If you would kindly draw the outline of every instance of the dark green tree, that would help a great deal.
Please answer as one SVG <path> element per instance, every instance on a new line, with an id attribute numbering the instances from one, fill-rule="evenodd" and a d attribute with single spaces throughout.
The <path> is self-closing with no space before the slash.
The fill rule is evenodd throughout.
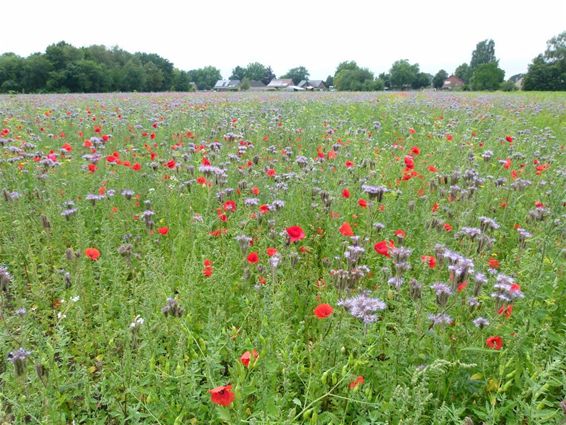
<path id="1" fill-rule="evenodd" d="M 6 53 L 0 56 L 0 91 L 5 93 L 13 91 L 16 92 L 21 92 L 24 88 L 22 85 L 22 80 L 24 68 L 24 59 L 13 53 Z"/>
<path id="2" fill-rule="evenodd" d="M 469 83 L 471 77 L 471 73 L 470 66 L 466 63 L 462 64 L 456 68 L 454 75 L 463 80 L 466 84 Z"/>
<path id="3" fill-rule="evenodd" d="M 217 81 L 221 79 L 221 75 L 220 71 L 216 68 L 211 66 L 206 67 L 188 71 L 189 81 L 194 82 L 199 90 L 209 90 L 213 88 Z"/>
<path id="4" fill-rule="evenodd" d="M 246 69 L 240 66 L 236 66 L 232 71 L 232 75 L 228 78 L 231 80 L 238 80 L 242 81 L 246 76 Z"/>
<path id="5" fill-rule="evenodd" d="M 333 87 L 334 85 L 334 77 L 332 75 L 328 75 L 325 81 L 325 84 L 327 88 Z"/>
<path id="6" fill-rule="evenodd" d="M 448 77 L 448 73 L 443 69 L 441 69 L 433 78 L 433 87 L 437 89 L 439 89 L 443 87 L 444 82 Z"/>
<path id="7" fill-rule="evenodd" d="M 280 78 L 283 78 L 292 79 L 294 84 L 296 85 L 303 80 L 308 80 L 309 76 L 310 75 L 308 70 L 303 66 L 299 66 L 291 69 L 285 74 Z"/>
<path id="8" fill-rule="evenodd" d="M 348 62 L 343 62 L 338 65 L 337 71 L 334 77 L 333 82 L 337 90 L 344 91 L 370 91 L 378 89 L 381 87 L 381 83 L 375 83 L 373 73 L 366 68 L 361 68 L 353 61 Z"/>
<path id="9" fill-rule="evenodd" d="M 432 83 L 433 77 L 431 74 L 422 72 L 418 72 L 414 80 L 411 85 L 412 88 L 415 89 L 430 88 Z"/>
<path id="10" fill-rule="evenodd" d="M 547 48 L 544 54 L 538 55 L 529 66 L 528 71 L 523 82 L 523 90 L 562 91 L 566 90 L 566 31 L 547 41 Z"/>
<path id="11" fill-rule="evenodd" d="M 411 65 L 408 60 L 397 60 L 392 66 L 389 73 L 390 75 L 390 82 L 392 88 L 401 89 L 407 89 L 413 86 L 414 83 L 417 79 L 419 72 L 419 65 L 415 64 Z"/>
<path id="12" fill-rule="evenodd" d="M 484 40 L 478 43 L 475 49 L 472 53 L 472 57 L 470 63 L 470 67 L 472 75 L 478 66 L 485 64 L 494 63 L 498 66 L 498 61 L 495 55 L 495 44 L 493 40 L 489 39 L 490 40 Z"/>
<path id="13" fill-rule="evenodd" d="M 505 72 L 499 68 L 496 62 L 482 64 L 477 66 L 470 81 L 472 90 L 497 90 L 504 79 Z"/>

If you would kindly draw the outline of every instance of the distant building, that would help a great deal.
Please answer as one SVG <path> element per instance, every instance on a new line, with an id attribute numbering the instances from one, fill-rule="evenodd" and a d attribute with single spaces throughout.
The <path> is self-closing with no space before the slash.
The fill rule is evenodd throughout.
<path id="1" fill-rule="evenodd" d="M 265 91 L 267 90 L 267 86 L 262 81 L 256 80 L 250 80 L 249 84 L 250 86 L 249 91 Z"/>
<path id="2" fill-rule="evenodd" d="M 508 79 L 510 81 L 515 84 L 516 88 L 522 91 L 525 74 L 521 73 L 519 74 L 514 75 Z"/>
<path id="3" fill-rule="evenodd" d="M 292 79 L 273 79 L 267 86 L 268 91 L 269 90 L 282 90 L 290 88 L 288 87 L 293 87 L 293 83 Z"/>
<path id="4" fill-rule="evenodd" d="M 326 90 L 327 88 L 324 81 L 322 80 L 302 80 L 298 85 L 298 87 L 304 88 L 306 90 L 319 91 Z"/>
<path id="5" fill-rule="evenodd" d="M 454 75 L 452 75 L 446 79 L 443 84 L 442 89 L 447 90 L 451 90 L 458 89 L 462 88 L 465 84 L 465 82 L 461 79 Z"/>
<path id="6" fill-rule="evenodd" d="M 213 89 L 213 90 L 218 91 L 238 91 L 240 87 L 241 83 L 240 80 L 218 80 L 215 85 Z"/>

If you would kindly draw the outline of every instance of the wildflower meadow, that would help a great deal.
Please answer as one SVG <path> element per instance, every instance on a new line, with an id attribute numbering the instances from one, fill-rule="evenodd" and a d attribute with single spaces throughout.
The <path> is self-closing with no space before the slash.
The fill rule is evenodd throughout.
<path id="1" fill-rule="evenodd" d="M 501 94 L 420 92 L 400 93 L 192 93 L 0 96 L 0 424 L 562 424 L 566 418 L 566 279 L 564 275 L 566 226 L 566 95 L 557 93 Z"/>

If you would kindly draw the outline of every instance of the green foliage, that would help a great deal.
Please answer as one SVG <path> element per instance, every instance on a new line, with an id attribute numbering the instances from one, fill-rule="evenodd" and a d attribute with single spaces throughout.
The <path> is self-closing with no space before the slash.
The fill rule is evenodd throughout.
<path id="1" fill-rule="evenodd" d="M 498 64 L 498 60 L 495 56 L 495 44 L 493 40 L 489 39 L 490 40 L 484 40 L 478 43 L 475 49 L 472 53 L 472 57 L 470 63 L 470 71 L 472 76 L 475 71 L 480 65 L 493 63 Z"/>
<path id="2" fill-rule="evenodd" d="M 554 37 L 547 42 L 547 48 L 544 54 L 538 55 L 529 66 L 527 74 L 524 78 L 523 87 L 524 90 L 559 91 L 566 91 L 566 31 Z"/>
<path id="3" fill-rule="evenodd" d="M 383 87 L 381 83 L 375 80 L 373 73 L 366 68 L 361 68 L 353 61 L 349 62 L 343 62 L 338 66 L 337 71 L 333 79 L 333 83 L 337 90 L 344 91 L 370 91 L 379 90 Z"/>
<path id="4" fill-rule="evenodd" d="M 270 81 L 276 77 L 272 70 L 270 66 L 266 66 L 258 62 L 254 62 L 249 64 L 245 68 L 237 65 L 233 70 L 230 79 L 236 79 L 241 81 L 246 78 L 251 81 L 260 81 L 267 85 Z"/>
<path id="5" fill-rule="evenodd" d="M 279 78 L 291 79 L 293 80 L 293 84 L 296 85 L 303 80 L 308 80 L 309 76 L 310 75 L 308 70 L 303 66 L 299 66 L 291 69 L 285 74 Z"/>
<path id="6" fill-rule="evenodd" d="M 246 77 L 242 80 L 241 79 L 240 90 L 245 91 L 249 90 L 251 86 L 250 80 Z"/>
<path id="7" fill-rule="evenodd" d="M 518 90 L 518 89 L 516 85 L 513 81 L 508 80 L 501 83 L 499 89 L 503 91 L 509 92 Z"/>
<path id="8" fill-rule="evenodd" d="M 332 75 L 328 75 L 325 81 L 325 84 L 327 88 L 334 86 L 334 77 Z"/>
<path id="9" fill-rule="evenodd" d="M 466 63 L 462 64 L 456 68 L 454 75 L 463 80 L 467 85 L 470 81 L 471 75 L 471 71 L 470 66 Z"/>
<path id="10" fill-rule="evenodd" d="M 427 81 L 425 85 L 425 75 L 420 75 L 419 66 L 420 65 L 416 64 L 411 65 L 407 59 L 396 61 L 392 66 L 389 72 L 391 88 L 403 90 L 410 88 L 419 88 L 431 84 Z"/>
<path id="11" fill-rule="evenodd" d="M 496 62 L 482 64 L 477 66 L 473 73 L 470 83 L 473 90 L 497 90 L 504 79 L 505 72 L 497 66 Z"/>
<path id="12" fill-rule="evenodd" d="M 99 45 L 77 48 L 63 41 L 47 47 L 45 53 L 35 53 L 24 59 L 10 53 L 0 56 L 0 92 L 16 91 L 29 93 L 42 92 L 97 92 L 120 91 L 164 91 L 173 88 L 181 90 L 187 89 L 186 78 L 178 74 L 170 62 L 156 54 L 140 53 L 131 54 L 116 47 L 109 49 Z"/>
<path id="13" fill-rule="evenodd" d="M 441 70 L 437 72 L 433 79 L 433 87 L 437 89 L 441 89 L 443 85 L 445 80 L 447 79 L 449 75 L 448 74 L 445 70 L 441 69 Z"/>
<path id="14" fill-rule="evenodd" d="M 213 88 L 216 82 L 222 78 L 220 72 L 216 67 L 209 66 L 202 68 L 188 71 L 188 80 L 196 84 L 198 90 L 209 90 Z"/>

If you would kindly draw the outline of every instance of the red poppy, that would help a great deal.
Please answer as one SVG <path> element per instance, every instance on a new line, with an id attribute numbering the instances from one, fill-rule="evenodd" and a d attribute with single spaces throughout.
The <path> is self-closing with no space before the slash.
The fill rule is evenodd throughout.
<path id="1" fill-rule="evenodd" d="M 506 305 L 501 306 L 498 311 L 498 315 L 504 315 L 508 318 L 512 315 L 513 307 L 513 305 L 512 304 L 505 306 Z"/>
<path id="2" fill-rule="evenodd" d="M 433 205 L 432 209 L 431 210 L 432 212 L 436 212 L 438 210 L 439 206 L 439 205 L 436 201 Z"/>
<path id="3" fill-rule="evenodd" d="M 229 211 L 233 212 L 236 211 L 236 205 L 235 201 L 231 200 L 229 200 L 224 203 L 223 207 L 225 211 Z"/>
<path id="4" fill-rule="evenodd" d="M 139 171 L 141 169 L 141 165 L 138 163 L 134 163 L 132 167 L 130 168 L 135 171 Z"/>
<path id="5" fill-rule="evenodd" d="M 406 232 L 401 229 L 399 229 L 394 232 L 394 234 L 399 238 L 405 238 L 406 236 Z"/>
<path id="6" fill-rule="evenodd" d="M 358 201 L 358 205 L 363 208 L 367 208 L 367 201 L 365 199 L 361 198 Z"/>
<path id="7" fill-rule="evenodd" d="M 514 142 L 513 141 L 513 140 L 512 136 L 507 135 L 505 138 L 506 141 L 510 143 Z"/>
<path id="8" fill-rule="evenodd" d="M 163 226 L 163 227 L 158 228 L 158 233 L 162 235 L 167 235 L 169 231 L 169 228 L 167 226 Z"/>
<path id="9" fill-rule="evenodd" d="M 257 252 L 252 252 L 248 255 L 247 259 L 248 263 L 253 264 L 257 263 L 259 261 L 259 257 Z"/>
<path id="10" fill-rule="evenodd" d="M 270 168 L 266 172 L 267 176 L 272 177 L 276 175 L 276 171 L 275 170 Z"/>
<path id="11" fill-rule="evenodd" d="M 354 233 L 350 224 L 346 222 L 345 222 L 340 226 L 339 231 L 343 236 L 354 236 Z"/>
<path id="12" fill-rule="evenodd" d="M 427 264 L 430 269 L 434 269 L 436 266 L 436 258 L 433 256 L 421 256 L 421 261 Z"/>
<path id="13" fill-rule="evenodd" d="M 268 256 L 271 257 L 277 253 L 277 249 L 276 248 L 268 247 L 266 250 Z"/>
<path id="14" fill-rule="evenodd" d="M 416 133 L 416 130 L 414 128 L 410 128 L 409 131 L 410 134 L 412 135 Z"/>
<path id="15" fill-rule="evenodd" d="M 232 391 L 232 385 L 228 385 L 224 386 L 220 386 L 208 391 L 211 396 L 211 401 L 216 404 L 223 406 L 229 406 L 235 399 L 235 395 Z"/>
<path id="16" fill-rule="evenodd" d="M 498 260 L 494 258 L 491 258 L 488 260 L 488 264 L 490 268 L 495 269 L 499 269 L 500 265 L 500 263 Z"/>
<path id="17" fill-rule="evenodd" d="M 290 242 L 295 242 L 301 240 L 305 238 L 305 234 L 302 228 L 298 226 L 291 226 L 286 229 L 287 233 L 290 238 Z"/>
<path id="18" fill-rule="evenodd" d="M 404 162 L 407 169 L 413 169 L 414 167 L 414 161 L 412 156 L 408 155 L 407 154 L 404 158 Z"/>
<path id="19" fill-rule="evenodd" d="M 346 188 L 342 190 L 342 197 L 347 199 L 348 198 L 350 197 L 350 193 L 349 189 Z"/>
<path id="20" fill-rule="evenodd" d="M 346 168 L 352 168 L 353 166 L 354 165 L 352 161 L 348 160 L 345 163 Z"/>
<path id="21" fill-rule="evenodd" d="M 420 148 L 416 146 L 413 146 L 411 149 L 411 153 L 415 155 L 419 155 L 421 151 L 420 152 Z"/>
<path id="22" fill-rule="evenodd" d="M 501 337 L 499 336 L 491 336 L 486 339 L 486 345 L 490 348 L 494 349 L 495 350 L 500 350 L 503 346 L 503 341 Z"/>
<path id="23" fill-rule="evenodd" d="M 392 240 L 388 241 L 384 240 L 383 241 L 377 242 L 374 246 L 374 250 L 379 254 L 387 257 L 391 257 L 390 256 L 389 250 L 394 248 L 394 244 Z"/>
<path id="24" fill-rule="evenodd" d="M 256 195 L 255 196 L 259 195 L 260 191 L 258 187 L 254 186 L 251 190 L 252 194 Z"/>
<path id="25" fill-rule="evenodd" d="M 459 293 L 463 291 L 468 285 L 468 283 L 469 282 L 465 281 L 461 283 L 457 286 L 457 292 Z"/>
<path id="26" fill-rule="evenodd" d="M 361 376 L 357 376 L 349 385 L 349 389 L 353 389 L 364 383 L 365 381 L 364 377 L 360 375 Z"/>
<path id="27" fill-rule="evenodd" d="M 448 224 L 450 223 L 445 223 L 443 226 L 444 230 L 447 232 L 451 232 L 453 229 L 452 225 Z"/>
<path id="28" fill-rule="evenodd" d="M 167 162 L 166 165 L 168 168 L 173 169 L 176 167 L 176 162 L 173 160 L 171 160 Z"/>
<path id="29" fill-rule="evenodd" d="M 97 169 L 96 165 L 91 163 L 91 164 L 88 165 L 88 169 L 90 173 L 94 173 Z"/>
<path id="30" fill-rule="evenodd" d="M 252 357 L 253 357 L 255 361 L 259 356 L 258 352 L 254 349 L 250 352 L 251 351 L 245 351 L 240 358 L 241 363 L 246 367 L 249 367 L 249 364 Z"/>
<path id="31" fill-rule="evenodd" d="M 432 172 L 436 172 L 438 171 L 437 167 L 433 166 L 435 165 L 431 165 L 429 166 L 428 167 L 428 171 Z"/>
<path id="32" fill-rule="evenodd" d="M 327 304 L 319 304 L 313 311 L 316 316 L 320 319 L 326 318 L 326 317 L 330 316 L 333 312 L 333 308 L 331 305 Z"/>
<path id="33" fill-rule="evenodd" d="M 446 134 L 446 139 L 447 141 L 451 141 L 453 140 L 453 136 L 450 134 Z"/>
<path id="34" fill-rule="evenodd" d="M 93 261 L 97 261 L 101 255 L 99 250 L 95 248 L 86 248 L 85 251 L 85 255 L 90 259 Z"/>

